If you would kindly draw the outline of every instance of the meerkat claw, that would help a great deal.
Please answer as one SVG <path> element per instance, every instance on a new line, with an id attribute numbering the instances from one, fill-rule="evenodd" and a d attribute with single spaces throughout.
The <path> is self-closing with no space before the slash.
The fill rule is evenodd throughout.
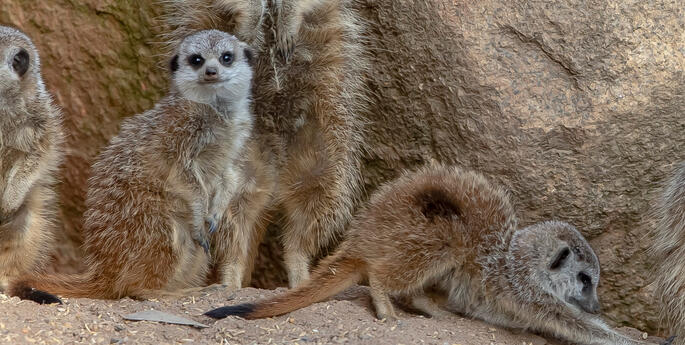
<path id="1" fill-rule="evenodd" d="M 212 234 L 217 230 L 218 226 L 218 222 L 216 221 L 217 217 L 216 215 L 215 215 L 211 217 L 207 217 L 205 220 L 209 234 Z"/>
<path id="2" fill-rule="evenodd" d="M 210 253 L 210 246 L 207 237 L 199 234 L 194 234 L 193 237 L 194 242 L 204 249 L 205 253 L 209 255 Z"/>
<path id="3" fill-rule="evenodd" d="M 294 36 L 287 30 L 282 30 L 286 32 L 279 33 L 277 41 L 277 47 L 278 53 L 281 58 L 285 63 L 289 62 L 290 58 L 294 51 Z"/>
<path id="4" fill-rule="evenodd" d="M 662 341 L 661 345 L 672 345 L 673 342 L 676 337 L 677 336 L 672 336 L 668 338 L 663 342 Z"/>

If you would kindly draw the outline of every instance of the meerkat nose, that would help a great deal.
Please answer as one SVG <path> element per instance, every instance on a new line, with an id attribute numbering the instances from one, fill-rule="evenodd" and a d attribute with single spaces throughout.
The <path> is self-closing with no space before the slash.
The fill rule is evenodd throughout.
<path id="1" fill-rule="evenodd" d="M 217 68 L 215 67 L 207 67 L 205 71 L 205 76 L 208 77 L 216 77 L 217 73 Z"/>

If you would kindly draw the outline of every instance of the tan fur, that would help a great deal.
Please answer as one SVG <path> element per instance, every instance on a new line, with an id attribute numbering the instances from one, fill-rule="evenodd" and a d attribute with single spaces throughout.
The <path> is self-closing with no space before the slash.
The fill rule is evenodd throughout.
<path id="1" fill-rule="evenodd" d="M 20 296 L 28 287 L 67 297 L 83 297 L 113 299 L 126 296 L 141 297 L 157 290 L 173 291 L 204 285 L 210 264 L 209 258 L 195 237 L 203 235 L 205 219 L 214 217 L 225 218 L 224 214 L 235 191 L 248 177 L 242 175 L 244 167 L 240 160 L 247 150 L 243 143 L 251 134 L 252 116 L 250 112 L 249 87 L 252 74 L 245 51 L 248 46 L 228 34 L 215 31 L 199 33 L 184 40 L 178 51 L 182 68 L 174 72 L 171 91 L 152 109 L 128 119 L 122 123 L 120 132 L 101 153 L 92 167 L 84 217 L 84 244 L 87 272 L 77 275 L 54 275 L 31 277 L 13 283 L 15 293 Z M 208 59 L 229 49 L 233 50 L 234 62 L 224 73 L 231 73 L 226 91 L 208 91 L 201 69 L 197 71 L 185 65 L 188 57 L 198 51 L 208 54 L 207 66 L 216 61 Z M 210 96 L 208 103 L 199 103 L 188 98 Z"/>
<path id="2" fill-rule="evenodd" d="M 505 327 L 539 332 L 579 344 L 645 344 L 630 339 L 612 330 L 597 316 L 579 309 L 573 300 L 566 300 L 566 292 L 575 289 L 576 270 L 587 273 L 593 284 L 581 293 L 589 299 L 579 304 L 598 312 L 596 288 L 599 278 L 599 264 L 596 256 L 581 234 L 568 224 L 560 222 L 545 222 L 517 231 L 517 218 L 505 192 L 493 186 L 482 175 L 455 168 L 435 166 L 409 173 L 382 187 L 371 198 L 367 206 L 352 223 L 346 239 L 334 255 L 323 260 L 312 274 L 312 279 L 282 295 L 252 304 L 224 307 L 205 314 L 217 318 L 236 315 L 251 319 L 283 314 L 329 297 L 364 278 L 368 278 L 373 304 L 379 318 L 396 318 L 390 295 L 409 299 L 414 307 L 432 316 L 447 316 L 446 309 Z M 548 263 L 566 251 L 564 266 L 552 269 Z M 442 293 L 445 298 L 437 302 L 426 296 L 427 288 Z"/>
<path id="3" fill-rule="evenodd" d="M 662 192 L 655 204 L 651 219 L 655 220 L 656 225 L 652 232 L 651 256 L 656 268 L 654 273 L 656 290 L 656 295 L 662 306 L 662 317 L 668 330 L 678 335 L 675 340 L 674 344 L 685 345 L 685 162 L 680 164 L 665 184 Z"/>
<path id="4" fill-rule="evenodd" d="M 58 168 L 62 160 L 62 150 L 63 138 L 60 112 L 54 104 L 42 81 L 38 52 L 28 37 L 17 30 L 0 26 L 0 244 L 0 289 L 6 289 L 9 281 L 23 274 L 40 271 L 52 248 L 55 217 L 55 197 L 54 188 Z M 20 77 L 12 68 L 13 57 L 23 48 L 29 55 L 29 70 Z"/>
<path id="5" fill-rule="evenodd" d="M 258 187 L 263 190 L 273 187 L 277 213 L 284 215 L 282 240 L 290 285 L 294 286 L 308 277 L 310 261 L 321 249 L 335 240 L 348 224 L 360 193 L 359 159 L 362 125 L 361 113 L 367 100 L 362 79 L 367 63 L 361 43 L 360 28 L 357 17 L 345 0 L 166 0 L 167 22 L 172 29 L 167 38 L 172 42 L 195 30 L 214 28 L 233 33 L 253 46 L 258 52 L 253 89 L 255 104 L 255 137 L 263 154 L 274 159 L 270 162 L 257 163 L 274 171 L 273 184 Z M 233 269 L 224 271 L 225 283 L 229 282 Z M 249 222 L 244 227 L 263 228 L 264 224 L 254 225 Z M 257 211 L 260 205 L 251 205 L 244 208 Z M 261 239 L 261 230 L 256 230 L 255 238 Z M 269 211 L 265 210 L 259 218 L 264 219 Z M 249 262 L 239 264 L 253 265 Z"/>

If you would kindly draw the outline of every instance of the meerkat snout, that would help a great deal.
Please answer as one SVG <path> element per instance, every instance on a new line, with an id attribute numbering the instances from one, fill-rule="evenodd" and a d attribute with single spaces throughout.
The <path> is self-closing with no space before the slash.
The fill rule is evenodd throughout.
<path id="1" fill-rule="evenodd" d="M 204 80 L 208 81 L 212 80 L 212 81 L 217 79 L 217 68 L 215 67 L 207 67 L 205 70 L 205 75 Z"/>

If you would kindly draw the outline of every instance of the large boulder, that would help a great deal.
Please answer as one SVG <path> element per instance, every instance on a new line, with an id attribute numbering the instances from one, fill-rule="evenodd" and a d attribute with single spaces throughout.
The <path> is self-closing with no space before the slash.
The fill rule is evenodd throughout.
<path id="1" fill-rule="evenodd" d="M 600 291 L 606 315 L 615 322 L 649 330 L 657 329 L 656 310 L 649 286 L 650 262 L 644 252 L 647 222 L 642 221 L 657 181 L 661 180 L 672 163 L 685 159 L 685 13 L 677 1 L 574 0 L 561 2 L 531 1 L 427 1 L 355 0 L 354 5 L 367 22 L 369 51 L 374 64 L 368 80 L 372 98 L 363 175 L 368 192 L 401 171 L 435 159 L 481 170 L 509 188 L 524 224 L 554 218 L 572 222 L 586 235 L 601 258 L 603 270 Z M 46 82 L 65 112 L 69 149 L 62 185 L 62 213 L 65 232 L 58 257 L 59 268 L 78 262 L 74 244 L 80 242 L 79 229 L 89 163 L 115 132 L 121 119 L 150 107 L 166 89 L 165 61 L 159 56 L 159 7 L 151 2 L 105 1 L 66 1 L 34 2 L 7 0 L 0 3 L 0 23 L 18 26 L 32 35 L 42 54 Z M 261 286 L 280 285 L 284 276 L 273 250 L 264 250 L 255 281 Z M 263 247 L 277 247 L 272 240 Z"/>

